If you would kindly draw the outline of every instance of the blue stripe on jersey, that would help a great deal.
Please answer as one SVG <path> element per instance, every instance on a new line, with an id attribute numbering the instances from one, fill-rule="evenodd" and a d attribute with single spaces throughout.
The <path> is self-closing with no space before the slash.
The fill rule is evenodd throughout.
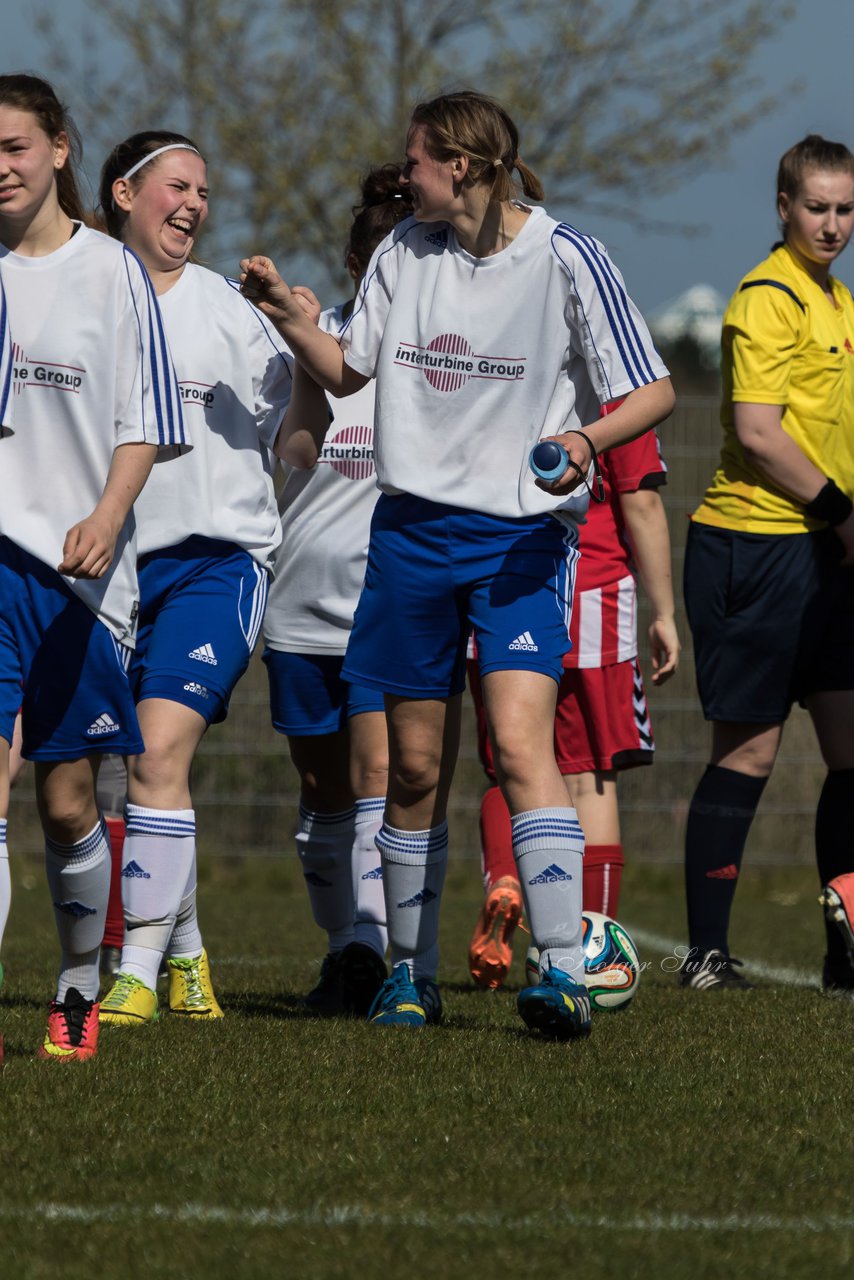
<path id="1" fill-rule="evenodd" d="M 0 427 L 5 423 L 10 401 L 13 368 L 12 345 L 7 305 L 1 278 L 0 280 Z"/>
<path id="2" fill-rule="evenodd" d="M 185 444 L 185 437 L 180 396 L 157 300 L 153 287 L 142 262 L 133 251 L 123 245 L 128 281 L 136 309 L 136 298 L 132 276 L 131 260 L 136 263 L 148 296 L 148 341 L 143 333 L 138 308 L 136 314 L 143 354 L 147 353 L 150 361 L 152 388 L 157 426 L 158 444 L 171 446 Z"/>
<path id="3" fill-rule="evenodd" d="M 595 283 L 615 341 L 627 372 L 635 388 L 657 380 L 657 376 L 653 371 L 631 315 L 625 290 L 618 281 L 611 264 L 601 245 L 591 237 L 583 234 L 568 224 L 560 223 L 552 234 L 552 247 L 564 267 L 572 275 L 571 268 L 564 261 L 555 242 L 555 236 L 564 239 L 576 249 L 586 264 Z"/>
<path id="4" fill-rule="evenodd" d="M 292 382 L 293 378 L 292 360 L 282 347 L 286 345 L 281 337 L 278 337 L 279 346 L 271 331 L 271 323 L 250 300 L 240 293 L 240 282 L 230 277 L 222 277 L 226 284 L 239 294 L 259 324 L 275 354 L 286 367 Z"/>
<path id="5" fill-rule="evenodd" d="M 396 246 L 398 242 L 412 231 L 417 231 L 425 225 L 418 222 L 412 217 L 404 220 L 397 225 L 390 234 L 388 246 L 379 255 L 373 272 L 363 280 L 353 311 L 348 319 L 341 328 L 339 334 L 339 340 L 346 332 L 355 317 L 363 308 L 367 292 L 376 275 L 382 258 Z"/>
<path id="6" fill-rule="evenodd" d="M 802 312 L 806 313 L 806 306 L 792 289 L 782 282 L 770 278 L 768 279 L 755 279 L 751 281 L 744 282 L 740 287 L 740 291 L 760 286 L 766 286 L 778 289 L 790 296 Z"/>

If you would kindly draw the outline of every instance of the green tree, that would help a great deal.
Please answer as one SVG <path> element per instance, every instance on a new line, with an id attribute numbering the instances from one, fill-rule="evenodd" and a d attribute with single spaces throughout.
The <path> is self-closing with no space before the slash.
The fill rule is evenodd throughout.
<path id="1" fill-rule="evenodd" d="M 781 0 L 597 0 L 438 0 L 430 6 L 400 0 L 149 0 L 144 4 L 91 0 L 77 45 L 71 45 L 49 5 L 41 20 L 50 61 L 83 129 L 90 165 L 131 130 L 160 126 L 183 129 L 197 140 L 209 159 L 216 204 L 206 250 L 209 258 L 231 270 L 236 247 L 262 249 L 299 261 L 310 280 L 341 274 L 342 245 L 359 176 L 371 164 L 402 156 L 410 108 L 417 99 L 454 87 L 479 87 L 504 101 L 519 125 L 524 159 L 542 177 L 550 207 L 608 211 L 641 220 L 644 199 L 725 158 L 729 140 L 774 105 L 750 69 L 755 50 L 791 11 Z M 110 68 L 104 50 L 105 31 L 124 51 Z"/>

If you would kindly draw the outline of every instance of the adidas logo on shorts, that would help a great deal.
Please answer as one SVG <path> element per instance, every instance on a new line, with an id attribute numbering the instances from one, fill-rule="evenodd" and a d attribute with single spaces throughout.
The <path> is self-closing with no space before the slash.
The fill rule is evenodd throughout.
<path id="1" fill-rule="evenodd" d="M 119 731 L 120 727 L 107 712 L 102 712 L 86 731 L 87 736 L 94 737 L 115 733 Z"/>
<path id="2" fill-rule="evenodd" d="M 195 682 L 189 682 L 184 684 L 183 689 L 204 699 L 207 699 L 209 695 L 206 687 Z"/>
<path id="3" fill-rule="evenodd" d="M 538 652 L 538 647 L 529 631 L 526 631 L 509 644 L 508 649 L 511 651 L 523 651 Z"/>
<path id="4" fill-rule="evenodd" d="M 207 643 L 189 652 L 188 657 L 211 665 L 218 665 L 218 661 L 210 643 Z"/>

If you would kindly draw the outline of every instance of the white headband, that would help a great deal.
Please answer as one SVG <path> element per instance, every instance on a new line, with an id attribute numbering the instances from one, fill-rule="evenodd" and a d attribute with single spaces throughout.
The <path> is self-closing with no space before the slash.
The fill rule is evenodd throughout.
<path id="1" fill-rule="evenodd" d="M 184 149 L 200 155 L 197 148 L 188 143 L 179 143 L 165 145 L 149 153 L 129 169 L 122 177 L 123 180 L 128 180 L 150 161 L 166 152 L 177 149 Z"/>

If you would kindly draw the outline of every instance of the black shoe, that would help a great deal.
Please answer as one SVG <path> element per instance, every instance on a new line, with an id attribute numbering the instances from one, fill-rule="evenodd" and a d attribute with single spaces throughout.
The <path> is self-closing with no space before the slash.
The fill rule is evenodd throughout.
<path id="1" fill-rule="evenodd" d="M 822 980 L 823 988 L 828 991 L 854 992 L 854 966 L 845 960 L 839 961 L 825 956 L 823 967 Z"/>
<path id="2" fill-rule="evenodd" d="M 385 962 L 373 948 L 364 943 L 352 942 L 340 952 L 338 975 L 345 1011 L 357 1017 L 366 1017 L 379 991 L 388 976 Z"/>
<path id="3" fill-rule="evenodd" d="M 340 980 L 340 961 L 342 952 L 334 952 L 326 955 L 322 961 L 319 980 L 316 986 L 302 999 L 301 1004 L 304 1010 L 317 1016 L 335 1016 L 345 1013 L 345 1009 Z"/>
<path id="4" fill-rule="evenodd" d="M 719 987 L 739 990 L 753 990 L 755 985 L 735 970 L 734 966 L 743 967 L 743 962 L 730 956 L 718 949 L 712 949 L 701 954 L 693 948 L 682 965 L 678 980 L 681 987 L 702 990 Z"/>

